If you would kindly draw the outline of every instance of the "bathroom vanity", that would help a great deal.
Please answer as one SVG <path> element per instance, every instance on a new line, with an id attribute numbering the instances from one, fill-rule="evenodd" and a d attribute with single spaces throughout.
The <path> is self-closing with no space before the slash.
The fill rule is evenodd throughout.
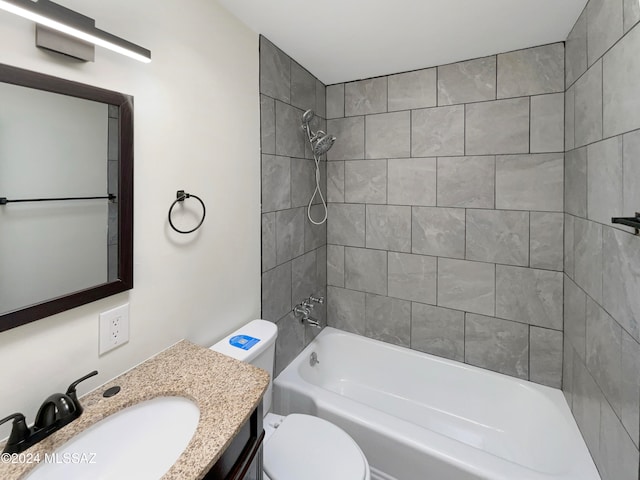
<path id="1" fill-rule="evenodd" d="M 49 458 L 67 442 L 96 423 L 131 406 L 160 397 L 181 397 L 190 400 L 198 407 L 200 414 L 196 429 L 187 446 L 177 460 L 163 476 L 162 480 L 258 480 L 262 478 L 262 454 L 263 426 L 262 397 L 269 383 L 269 374 L 263 370 L 183 340 L 104 385 L 80 399 L 84 408 L 82 416 L 24 452 L 30 458 Z M 17 461 L 13 463 L 0 463 L 0 478 L 7 480 L 27 478 L 30 471 L 38 466 L 36 462 Z M 118 393 L 110 397 L 103 396 L 104 392 L 117 386 L 121 388 Z M 140 478 L 134 471 L 131 477 Z"/>

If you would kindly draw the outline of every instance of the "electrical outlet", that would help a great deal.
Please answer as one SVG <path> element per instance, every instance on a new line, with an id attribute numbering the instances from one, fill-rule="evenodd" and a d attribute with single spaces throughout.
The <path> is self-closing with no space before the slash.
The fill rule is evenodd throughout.
<path id="1" fill-rule="evenodd" d="M 105 312 L 101 313 L 99 317 L 99 354 L 101 355 L 110 351 L 128 342 L 129 338 L 129 303 Z"/>

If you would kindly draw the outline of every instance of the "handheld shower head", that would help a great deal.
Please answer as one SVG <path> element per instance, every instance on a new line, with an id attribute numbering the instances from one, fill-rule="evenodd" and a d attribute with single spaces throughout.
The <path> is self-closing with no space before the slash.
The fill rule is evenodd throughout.
<path id="1" fill-rule="evenodd" d="M 320 186 L 321 179 L 320 168 L 320 156 L 324 155 L 333 145 L 336 140 L 335 136 L 326 134 L 323 130 L 312 131 L 310 124 L 316 116 L 313 110 L 309 109 L 304 112 L 302 116 L 302 128 L 305 132 L 313 152 L 315 163 L 315 189 L 308 204 L 307 211 L 307 216 L 310 222 L 316 225 L 320 225 L 327 221 L 327 205 L 322 193 Z M 324 215 L 321 221 L 316 221 L 312 218 L 311 209 L 317 195 L 319 197 L 324 208 Z"/>
<path id="2" fill-rule="evenodd" d="M 326 153 L 332 147 L 336 140 L 336 136 L 325 134 L 318 137 L 315 142 L 313 146 L 313 151 L 315 156 L 320 156 Z"/>
<path id="3" fill-rule="evenodd" d="M 303 125 L 307 125 L 312 121 L 315 116 L 315 114 L 313 110 L 309 109 L 304 112 L 302 118 Z"/>
<path id="4" fill-rule="evenodd" d="M 315 114 L 313 110 L 309 109 L 304 112 L 302 116 L 302 127 L 306 132 L 314 154 L 317 157 L 326 153 L 333 145 L 336 140 L 335 136 L 326 134 L 323 130 L 317 130 L 316 132 L 312 132 L 309 124 L 315 118 Z"/>

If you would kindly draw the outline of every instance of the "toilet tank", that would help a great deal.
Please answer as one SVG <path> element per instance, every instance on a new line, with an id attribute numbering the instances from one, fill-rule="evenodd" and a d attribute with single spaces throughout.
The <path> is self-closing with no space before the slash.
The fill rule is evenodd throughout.
<path id="1" fill-rule="evenodd" d="M 265 416 L 270 409 L 272 398 L 272 388 L 275 354 L 275 343 L 277 335 L 277 325 L 272 322 L 258 319 L 253 320 L 210 347 L 213 350 L 241 361 L 249 363 L 267 371 L 271 377 L 268 388 L 263 397 L 263 407 Z"/>

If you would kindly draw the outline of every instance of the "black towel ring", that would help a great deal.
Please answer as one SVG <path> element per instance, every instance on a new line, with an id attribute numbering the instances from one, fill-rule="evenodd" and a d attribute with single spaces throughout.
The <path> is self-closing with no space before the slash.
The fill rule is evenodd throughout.
<path id="1" fill-rule="evenodd" d="M 168 220 L 171 227 L 177 232 L 183 234 L 187 234 L 191 233 L 195 231 L 202 226 L 205 218 L 206 212 L 206 208 L 204 203 L 198 196 L 191 194 L 187 193 L 183 190 L 179 190 L 176 194 L 176 200 L 172 204 L 169 210 L 168 215 Z M 184 231 L 176 228 L 172 221 L 171 217 L 174 206 L 179 202 L 183 202 L 187 198 L 194 198 L 199 201 L 202 206 L 203 211 L 201 220 L 196 227 L 190 230 Z"/>

